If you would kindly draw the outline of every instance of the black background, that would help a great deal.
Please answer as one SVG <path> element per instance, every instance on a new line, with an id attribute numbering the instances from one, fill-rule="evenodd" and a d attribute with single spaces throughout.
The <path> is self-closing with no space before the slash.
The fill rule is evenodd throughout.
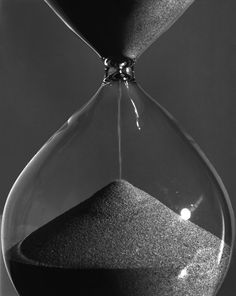
<path id="1" fill-rule="evenodd" d="M 0 214 L 8 193 L 13 183 L 24 166 L 51 135 L 72 113 L 90 99 L 99 86 L 103 77 L 103 66 L 94 52 L 71 32 L 54 14 L 42 0 L 0 0 L 0 181 Z M 148 93 L 171 112 L 199 144 L 219 173 L 229 193 L 233 206 L 236 212 L 236 183 L 235 179 L 236 163 L 236 0 L 196 0 L 176 24 L 142 55 L 136 66 L 136 78 Z M 236 283 L 234 275 L 236 271 L 236 260 L 233 256 L 231 267 L 218 296 L 236 296 Z M 11 296 L 15 295 L 6 277 L 2 273 L 3 281 L 1 296 Z"/>

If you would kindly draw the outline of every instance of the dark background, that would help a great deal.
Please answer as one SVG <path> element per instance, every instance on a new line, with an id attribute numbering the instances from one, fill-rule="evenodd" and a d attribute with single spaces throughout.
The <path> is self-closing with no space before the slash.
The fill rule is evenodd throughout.
<path id="1" fill-rule="evenodd" d="M 103 66 L 94 52 L 71 32 L 54 14 L 42 0 L 0 0 L 0 181 L 0 214 L 8 193 L 17 176 L 30 159 L 58 127 L 77 109 L 90 99 L 99 86 L 103 77 Z M 136 66 L 136 77 L 144 89 L 171 112 L 199 144 L 219 173 L 229 193 L 233 206 L 236 212 L 236 182 L 235 178 L 236 166 L 236 58 L 236 0 L 197 0 L 176 24 L 142 55 Z M 235 296 L 236 290 L 236 260 L 233 256 L 231 267 L 218 296 Z M 4 274 L 1 296 L 11 296 L 15 295 Z"/>

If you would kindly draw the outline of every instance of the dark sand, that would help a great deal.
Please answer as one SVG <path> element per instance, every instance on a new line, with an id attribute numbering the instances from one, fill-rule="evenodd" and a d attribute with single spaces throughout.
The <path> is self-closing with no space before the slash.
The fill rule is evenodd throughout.
<path id="1" fill-rule="evenodd" d="M 135 59 L 169 27 L 185 10 L 194 0 L 121 0 L 117 1 L 103 0 L 96 1 L 52 0 L 46 0 L 76 33 L 82 35 L 103 58 L 110 58 L 119 61 L 125 57 Z"/>
<path id="2" fill-rule="evenodd" d="M 53 220 L 31 234 L 22 242 L 9 251 L 10 267 L 13 275 L 13 279 L 18 289 L 22 291 L 22 296 L 35 294 L 34 288 L 37 284 L 37 278 L 41 278 L 40 293 L 51 295 L 48 291 L 52 289 L 58 295 L 64 295 L 63 290 L 68 292 L 68 286 L 80 289 L 78 295 L 97 295 L 96 290 L 104 295 L 131 296 L 185 296 L 213 296 L 219 280 L 223 275 L 228 263 L 230 251 L 229 247 L 214 235 L 189 221 L 185 221 L 177 214 L 153 197 L 125 181 L 121 180 L 110 183 L 87 200 Z M 22 283 L 29 279 L 30 285 L 28 295 Z M 217 258 L 223 245 L 222 256 Z"/>

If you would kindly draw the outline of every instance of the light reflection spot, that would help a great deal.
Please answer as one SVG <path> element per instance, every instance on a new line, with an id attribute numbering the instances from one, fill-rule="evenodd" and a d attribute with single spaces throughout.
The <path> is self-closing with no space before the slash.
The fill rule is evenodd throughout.
<path id="1" fill-rule="evenodd" d="M 189 209 L 185 208 L 181 210 L 180 214 L 182 219 L 187 220 L 189 220 L 191 216 L 191 211 Z"/>
<path id="2" fill-rule="evenodd" d="M 186 277 L 187 273 L 187 268 L 183 268 L 185 269 L 182 269 L 178 277 L 178 278 L 182 278 Z"/>

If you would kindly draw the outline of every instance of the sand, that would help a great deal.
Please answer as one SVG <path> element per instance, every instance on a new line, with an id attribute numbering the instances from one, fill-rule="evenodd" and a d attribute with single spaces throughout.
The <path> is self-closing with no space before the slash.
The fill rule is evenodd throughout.
<path id="1" fill-rule="evenodd" d="M 19 246 L 19 251 L 28 261 L 37 265 L 56 268 L 121 270 L 124 274 L 132 272 L 132 276 L 127 277 L 129 284 L 123 275 L 121 286 L 123 285 L 126 290 L 130 290 L 129 295 L 160 295 L 165 296 L 170 295 L 209 296 L 214 294 L 218 284 L 226 269 L 229 260 L 230 248 L 214 235 L 189 221 L 183 219 L 155 198 L 125 181 L 121 180 L 111 183 L 96 193 L 92 197 L 53 220 L 31 234 Z M 223 251 L 221 257 L 218 257 L 221 249 Z"/>
<path id="2" fill-rule="evenodd" d="M 65 21 L 73 31 L 80 35 L 104 58 L 109 58 L 118 61 L 122 61 L 124 57 L 133 59 L 137 59 L 163 32 L 167 30 L 170 26 L 188 7 L 195 0 L 126 0 L 112 1 L 108 0 L 90 1 L 58 0 L 45 0 Z"/>

